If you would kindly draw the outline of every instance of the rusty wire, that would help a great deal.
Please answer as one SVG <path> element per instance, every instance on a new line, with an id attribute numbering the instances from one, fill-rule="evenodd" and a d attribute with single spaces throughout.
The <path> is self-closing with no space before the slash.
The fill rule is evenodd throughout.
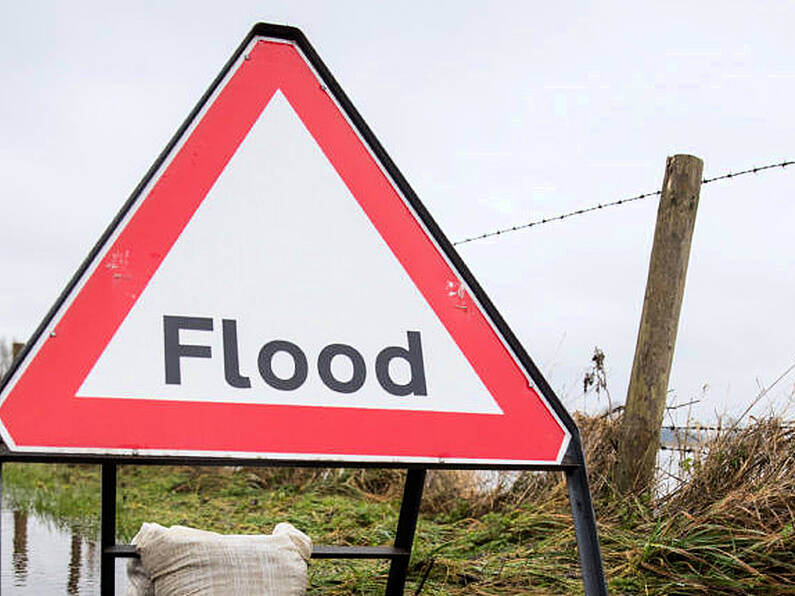
<path id="1" fill-rule="evenodd" d="M 557 221 L 610 207 L 622 205 L 661 194 L 658 190 L 606 203 L 602 203 L 589 207 L 509 227 L 466 238 L 453 242 L 455 247 L 466 243 L 497 236 Z M 780 163 L 759 166 L 736 172 L 731 172 L 710 178 L 703 179 L 701 184 L 707 184 L 718 181 L 737 178 L 742 176 L 776 168 L 783 168 L 795 164 L 795 160 L 788 160 Z"/>

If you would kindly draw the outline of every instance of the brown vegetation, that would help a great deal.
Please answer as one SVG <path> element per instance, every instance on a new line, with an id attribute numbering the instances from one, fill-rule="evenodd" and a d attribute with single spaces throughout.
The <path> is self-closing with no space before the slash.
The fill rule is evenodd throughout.
<path id="1" fill-rule="evenodd" d="M 718 432 L 690 452 L 682 454 L 673 483 L 669 481 L 663 494 L 660 488 L 630 497 L 619 496 L 613 481 L 621 416 L 577 417 L 584 443 L 607 575 L 612 593 L 695 594 L 795 594 L 795 429 L 776 418 L 753 420 L 746 427 Z M 428 475 L 422 509 L 425 517 L 457 519 L 476 525 L 483 516 L 504 515 L 507 533 L 520 532 L 528 541 L 528 558 L 547 552 L 533 563 L 535 574 L 547 575 L 551 584 L 558 569 L 571 567 L 573 542 L 565 483 L 561 473 L 502 473 L 498 475 L 467 471 L 431 471 Z M 328 492 L 346 492 L 374 500 L 395 499 L 401 492 L 405 472 L 394 470 L 265 470 L 256 471 L 263 482 L 322 485 Z M 450 558 L 423 559 L 421 551 L 414 566 L 435 565 L 434 573 L 463 573 L 460 561 Z M 491 589 L 512 585 L 505 569 L 497 580 L 477 577 L 480 586 Z M 661 477 L 671 471 L 659 471 Z"/>

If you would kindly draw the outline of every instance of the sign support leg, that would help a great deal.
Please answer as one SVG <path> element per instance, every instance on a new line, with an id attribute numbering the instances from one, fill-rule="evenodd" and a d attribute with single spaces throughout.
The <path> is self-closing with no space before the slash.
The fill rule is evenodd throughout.
<path id="1" fill-rule="evenodd" d="M 586 596 L 607 596 L 607 588 L 602 563 L 594 511 L 587 479 L 585 464 L 583 463 L 574 468 L 566 470 L 567 487 L 573 517 L 584 586 Z"/>
<path id="2" fill-rule="evenodd" d="M 406 579 L 414 538 L 426 473 L 424 468 L 408 468 L 394 546 L 406 551 L 405 555 L 392 559 L 386 591 L 386 596 L 401 596 L 404 591 Z"/>
<path id="3" fill-rule="evenodd" d="M 2 508 L 3 492 L 2 464 L 4 463 L 0 459 L 0 512 Z M 0 514 L 0 537 L 2 537 L 2 517 Z M 0 572 L 2 569 L 2 552 L 0 549 Z M 2 591 L 2 586 L 0 586 L 0 591 Z M 1 572 L 0 575 L 1 578 L 2 576 Z"/>
<path id="4" fill-rule="evenodd" d="M 100 582 L 101 596 L 115 596 L 115 558 L 110 550 L 116 545 L 116 487 L 117 473 L 116 464 L 108 463 L 101 465 L 101 558 Z"/>

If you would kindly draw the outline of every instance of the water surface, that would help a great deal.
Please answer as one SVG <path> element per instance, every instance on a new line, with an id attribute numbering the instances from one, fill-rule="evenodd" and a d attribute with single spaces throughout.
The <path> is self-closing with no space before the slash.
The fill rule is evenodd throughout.
<path id="1" fill-rule="evenodd" d="M 96 595 L 100 594 L 99 581 L 100 565 L 99 536 L 94 534 L 86 536 L 78 524 L 73 524 L 68 520 L 48 519 L 22 509 L 11 510 L 4 500 L 0 516 L 2 527 L 0 538 L 0 591 L 3 595 L 42 596 L 62 594 L 73 595 Z M 124 595 L 126 590 L 125 560 L 117 560 L 116 595 Z"/>

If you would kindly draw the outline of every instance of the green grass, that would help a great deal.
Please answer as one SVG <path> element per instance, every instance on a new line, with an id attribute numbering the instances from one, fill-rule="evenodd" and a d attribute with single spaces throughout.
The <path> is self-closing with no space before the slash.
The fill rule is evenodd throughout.
<path id="1" fill-rule="evenodd" d="M 363 545 L 389 545 L 393 539 L 401 500 L 370 495 L 352 489 L 336 476 L 328 482 L 317 480 L 301 486 L 273 484 L 250 469 L 237 470 L 157 466 L 125 466 L 119 468 L 117 533 L 119 542 L 129 542 L 144 521 L 155 521 L 163 525 L 187 525 L 224 533 L 269 533 L 277 522 L 287 521 L 306 532 L 318 544 Z M 413 593 L 426 571 L 430 571 L 421 594 L 445 594 L 576 593 L 580 588 L 577 559 L 570 519 L 567 515 L 550 515 L 529 504 L 507 513 L 489 513 L 478 518 L 469 517 L 465 502 L 454 511 L 443 514 L 423 514 L 419 522 L 407 593 Z M 22 507 L 68 526 L 76 524 L 96 532 L 98 525 L 99 495 L 99 474 L 97 466 L 25 464 L 7 464 L 3 467 L 7 498 L 14 507 Z M 388 573 L 387 561 L 318 560 L 310 562 L 310 594 L 377 594 L 383 591 Z"/>
<path id="2" fill-rule="evenodd" d="M 686 483 L 665 499 L 618 498 L 606 478 L 612 440 L 591 444 L 591 478 L 605 569 L 611 594 L 795 594 L 795 446 L 792 432 L 768 422 L 758 428 L 722 441 L 696 462 Z M 401 474 L 394 471 L 199 468 L 159 466 L 121 466 L 118 473 L 118 541 L 127 543 L 145 520 L 167 525 L 181 524 L 226 533 L 264 533 L 281 521 L 291 522 L 319 544 L 358 545 L 386 545 L 392 543 L 400 505 Z M 505 594 L 576 594 L 583 593 L 575 538 L 565 488 L 557 478 L 528 474 L 498 499 L 461 498 L 467 485 L 454 483 L 434 493 L 429 484 L 417 531 L 406 594 L 413 594 L 425 577 L 422 595 Z M 97 466 L 23 464 L 3 465 L 6 496 L 13 506 L 27 508 L 60 523 L 98 530 L 99 471 Z M 389 566 L 383 561 L 314 560 L 309 564 L 310 594 L 382 594 Z"/>
<path id="3" fill-rule="evenodd" d="M 3 478 L 3 500 L 13 509 L 20 509 L 35 512 L 40 516 L 59 525 L 82 528 L 87 533 L 97 532 L 99 528 L 99 505 L 100 501 L 98 468 L 94 466 L 69 466 L 53 464 L 27 464 L 5 463 L 2 468 Z"/>

